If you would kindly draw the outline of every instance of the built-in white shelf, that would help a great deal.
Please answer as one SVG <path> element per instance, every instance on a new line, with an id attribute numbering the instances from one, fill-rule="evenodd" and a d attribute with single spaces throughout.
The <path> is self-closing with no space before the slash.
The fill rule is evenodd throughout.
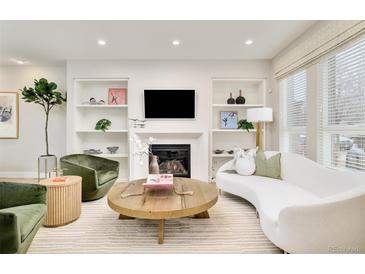
<path id="1" fill-rule="evenodd" d="M 256 129 L 250 129 L 249 132 L 246 131 L 248 130 L 236 129 L 213 129 L 210 131 L 215 132 L 222 133 L 255 133 L 256 131 Z"/>
<path id="2" fill-rule="evenodd" d="M 215 108 L 253 108 L 264 107 L 264 105 L 262 104 L 213 104 L 212 106 Z"/>
<path id="3" fill-rule="evenodd" d="M 127 153 L 117 153 L 113 154 L 109 153 L 105 153 L 101 154 L 93 154 L 96 156 L 107 158 L 127 158 L 129 157 Z"/>
<path id="4" fill-rule="evenodd" d="M 109 104 L 97 105 L 81 104 L 76 105 L 77 108 L 128 108 L 128 105 L 107 105 Z"/>
<path id="5" fill-rule="evenodd" d="M 254 148 L 256 144 L 256 130 L 252 129 L 248 131 L 241 129 L 221 129 L 221 111 L 237 112 L 238 121 L 242 119 L 247 119 L 247 111 L 251 108 L 258 108 L 265 107 L 266 91 L 266 78 L 225 77 L 214 77 L 212 80 L 212 89 L 210 101 L 211 118 L 210 135 L 210 178 L 213 180 L 218 169 L 226 162 L 232 159 L 235 156 L 232 154 L 228 154 L 227 151 L 237 148 Z M 235 100 L 241 93 L 245 100 L 245 104 L 227 104 L 227 99 L 230 98 L 230 93 Z M 213 153 L 217 149 L 221 149 L 225 152 L 221 154 Z M 261 131 L 265 134 L 265 128 Z"/>
<path id="6" fill-rule="evenodd" d="M 89 77 L 83 78 L 73 78 L 68 85 L 69 95 L 67 109 L 68 123 L 70 123 L 70 129 L 67 133 L 67 153 L 78 153 L 88 149 L 100 149 L 103 153 L 94 155 L 99 157 L 112 159 L 120 163 L 119 174 L 119 181 L 127 181 L 130 175 L 130 171 L 129 167 L 130 163 L 129 151 L 130 147 L 129 140 L 129 124 L 128 89 L 129 79 L 126 77 L 112 77 L 108 78 L 98 77 L 95 78 Z M 117 88 L 126 89 L 125 105 L 108 105 L 109 88 Z M 95 130 L 95 124 L 102 118 L 112 121 L 112 125 L 109 130 L 103 131 Z M 106 148 L 110 146 L 118 146 L 119 150 L 114 154 L 110 154 Z M 98 102 L 102 99 L 106 104 L 88 104 L 90 98 L 94 98 Z"/>
<path id="7" fill-rule="evenodd" d="M 219 158 L 233 158 L 234 156 L 234 154 L 230 154 L 226 153 L 218 154 L 213 153 L 212 156 L 212 157 Z"/>
<path id="8" fill-rule="evenodd" d="M 104 131 L 98 130 L 76 130 L 77 133 L 128 133 L 128 130 L 126 129 L 121 129 L 119 130 L 108 130 Z"/>

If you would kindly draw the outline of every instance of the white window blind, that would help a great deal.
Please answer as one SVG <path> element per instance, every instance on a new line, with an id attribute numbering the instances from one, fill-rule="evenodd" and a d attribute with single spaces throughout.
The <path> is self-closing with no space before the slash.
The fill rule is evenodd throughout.
<path id="1" fill-rule="evenodd" d="M 365 171 L 365 39 L 362 39 L 346 49 L 327 59 L 320 64 L 319 69 L 321 79 L 320 83 L 319 102 L 319 128 L 318 135 L 319 153 L 318 158 L 321 163 L 327 166 L 341 169 L 346 168 Z"/>
<path id="2" fill-rule="evenodd" d="M 306 100 L 307 94 L 307 79 L 306 70 L 302 70 L 280 81 L 281 113 L 281 125 L 280 148 L 282 151 L 296 153 L 302 155 L 306 155 L 306 136 L 307 114 L 306 116 L 307 108 Z"/>

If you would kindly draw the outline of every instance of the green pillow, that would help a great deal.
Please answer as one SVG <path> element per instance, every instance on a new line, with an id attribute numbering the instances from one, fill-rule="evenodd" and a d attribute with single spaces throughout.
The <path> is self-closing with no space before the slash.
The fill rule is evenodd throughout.
<path id="1" fill-rule="evenodd" d="M 281 162 L 280 164 L 281 153 L 279 153 L 267 159 L 265 154 L 263 150 L 258 150 L 256 154 L 255 162 L 256 164 L 256 170 L 254 175 L 268 177 L 282 180 L 281 175 Z"/>

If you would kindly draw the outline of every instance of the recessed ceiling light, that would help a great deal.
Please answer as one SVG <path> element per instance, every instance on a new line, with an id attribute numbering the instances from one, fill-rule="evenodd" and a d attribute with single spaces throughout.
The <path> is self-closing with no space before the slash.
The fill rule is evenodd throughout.
<path id="1" fill-rule="evenodd" d="M 246 40 L 245 43 L 246 45 L 250 45 L 254 43 L 253 42 L 252 40 Z"/>
<path id="2" fill-rule="evenodd" d="M 98 44 L 103 46 L 106 45 L 106 41 L 102 40 L 98 40 L 97 42 Z"/>
<path id="3" fill-rule="evenodd" d="M 178 40 L 173 40 L 172 43 L 172 45 L 176 46 L 180 45 L 180 41 Z"/>
<path id="4" fill-rule="evenodd" d="M 24 65 L 25 63 L 25 61 L 21 60 L 15 60 L 16 63 L 20 65 Z"/>

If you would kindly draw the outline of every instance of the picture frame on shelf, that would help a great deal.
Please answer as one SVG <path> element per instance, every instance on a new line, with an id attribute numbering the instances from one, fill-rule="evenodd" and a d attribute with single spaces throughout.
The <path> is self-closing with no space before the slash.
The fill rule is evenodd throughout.
<path id="1" fill-rule="evenodd" d="M 109 88 L 108 93 L 108 104 L 111 105 L 126 105 L 127 89 L 125 88 Z"/>
<path id="2" fill-rule="evenodd" d="M 220 128 L 223 129 L 237 129 L 238 119 L 238 112 L 236 111 L 220 111 Z"/>
<path id="3" fill-rule="evenodd" d="M 0 139 L 19 139 L 19 96 L 18 92 L 0 92 Z"/>

